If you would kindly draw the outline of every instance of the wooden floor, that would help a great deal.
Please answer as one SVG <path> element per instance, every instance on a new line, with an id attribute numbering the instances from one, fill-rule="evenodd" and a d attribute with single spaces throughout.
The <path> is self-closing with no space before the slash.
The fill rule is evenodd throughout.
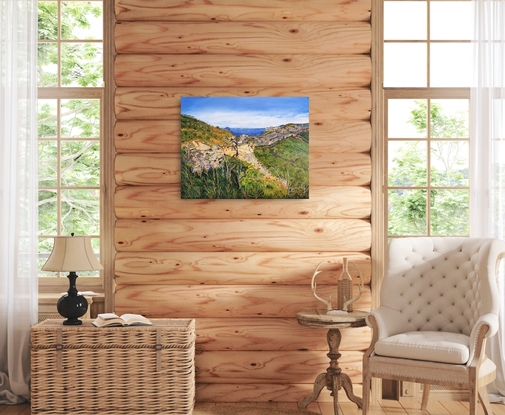
<path id="1" fill-rule="evenodd" d="M 464 402 L 448 401 L 436 401 L 430 402 L 426 411 L 420 411 L 420 402 L 401 402 L 385 400 L 380 404 L 372 405 L 369 415 L 463 415 L 468 414 L 468 403 Z M 0 415 L 30 415 L 30 409 L 29 404 L 22 404 L 18 405 L 0 405 Z M 313 412 L 323 415 L 334 415 L 333 410 L 333 406 L 331 402 L 312 402 L 307 409 Z M 228 405 L 241 406 L 276 407 L 296 409 L 299 406 L 295 403 L 240 403 Z M 344 402 L 340 404 L 340 415 L 361 415 L 361 411 L 355 404 L 348 402 Z M 494 415 L 505 415 L 505 405 L 499 404 L 492 404 L 492 408 Z M 213 405 L 215 404 L 199 404 L 196 406 Z M 479 407 L 479 414 L 483 414 L 482 408 Z"/>

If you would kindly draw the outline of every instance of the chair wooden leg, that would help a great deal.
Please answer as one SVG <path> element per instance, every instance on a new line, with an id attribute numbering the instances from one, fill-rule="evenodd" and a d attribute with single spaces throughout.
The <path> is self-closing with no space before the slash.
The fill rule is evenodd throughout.
<path id="1" fill-rule="evenodd" d="M 478 402 L 478 398 L 479 394 L 474 383 L 473 387 L 470 387 L 469 400 L 469 415 L 476 415 L 476 411 Z"/>
<path id="2" fill-rule="evenodd" d="M 424 383 L 426 384 L 423 384 L 423 393 L 422 397 L 421 408 L 422 410 L 426 410 L 429 398 L 430 390 L 431 386 L 432 385 Z"/>
<path id="3" fill-rule="evenodd" d="M 363 376 L 362 401 L 362 415 L 366 415 L 368 411 L 370 403 L 371 385 L 371 380 L 370 376 L 366 375 Z"/>
<path id="4" fill-rule="evenodd" d="M 481 388 L 480 388 L 478 392 L 478 396 L 484 411 L 484 415 L 493 415 L 493 412 L 492 412 L 490 403 L 489 398 L 486 387 L 485 386 Z"/>

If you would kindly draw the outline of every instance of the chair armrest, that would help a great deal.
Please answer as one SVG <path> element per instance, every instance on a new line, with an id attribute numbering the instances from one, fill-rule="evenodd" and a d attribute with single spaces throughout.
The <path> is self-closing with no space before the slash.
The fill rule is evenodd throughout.
<path id="1" fill-rule="evenodd" d="M 369 316 L 373 316 L 375 319 L 378 332 L 377 337 L 378 340 L 392 336 L 396 334 L 412 330 L 409 326 L 407 319 L 401 312 L 385 306 L 381 306 L 371 311 L 367 316 L 366 320 L 368 327 L 373 327 L 369 320 Z"/>
<path id="2" fill-rule="evenodd" d="M 468 361 L 467 366 L 470 365 L 474 358 L 480 358 L 485 351 L 483 346 L 485 342 L 482 341 L 491 337 L 497 333 L 499 325 L 498 318 L 497 314 L 488 313 L 481 316 L 477 321 L 472 330 L 470 337 L 470 356 Z"/>

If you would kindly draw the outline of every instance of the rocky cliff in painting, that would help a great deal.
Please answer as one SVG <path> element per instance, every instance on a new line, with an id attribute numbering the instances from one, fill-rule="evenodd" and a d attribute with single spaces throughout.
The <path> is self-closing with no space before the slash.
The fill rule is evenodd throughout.
<path id="1" fill-rule="evenodd" d="M 279 141 L 292 136 L 301 136 L 306 133 L 308 138 L 309 124 L 288 124 L 275 127 L 271 127 L 267 128 L 265 132 L 258 136 L 251 137 L 254 143 L 254 145 L 259 146 L 271 145 Z"/>
<path id="2" fill-rule="evenodd" d="M 289 124 L 266 128 L 261 135 L 234 135 L 231 129 L 223 129 L 209 125 L 191 116 L 182 115 L 181 124 L 181 197 L 186 198 L 308 198 L 308 124 Z"/>

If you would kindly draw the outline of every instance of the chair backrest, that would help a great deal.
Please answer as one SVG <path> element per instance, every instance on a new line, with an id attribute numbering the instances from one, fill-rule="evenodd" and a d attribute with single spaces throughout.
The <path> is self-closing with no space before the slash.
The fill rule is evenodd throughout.
<path id="1" fill-rule="evenodd" d="M 401 312 L 408 326 L 408 331 L 441 331 L 470 334 L 475 323 L 482 314 L 487 313 L 499 314 L 499 300 L 496 279 L 497 264 L 505 249 L 505 241 L 489 238 L 441 237 L 416 237 L 396 239 L 390 243 L 388 269 L 381 290 L 381 304 Z"/>

